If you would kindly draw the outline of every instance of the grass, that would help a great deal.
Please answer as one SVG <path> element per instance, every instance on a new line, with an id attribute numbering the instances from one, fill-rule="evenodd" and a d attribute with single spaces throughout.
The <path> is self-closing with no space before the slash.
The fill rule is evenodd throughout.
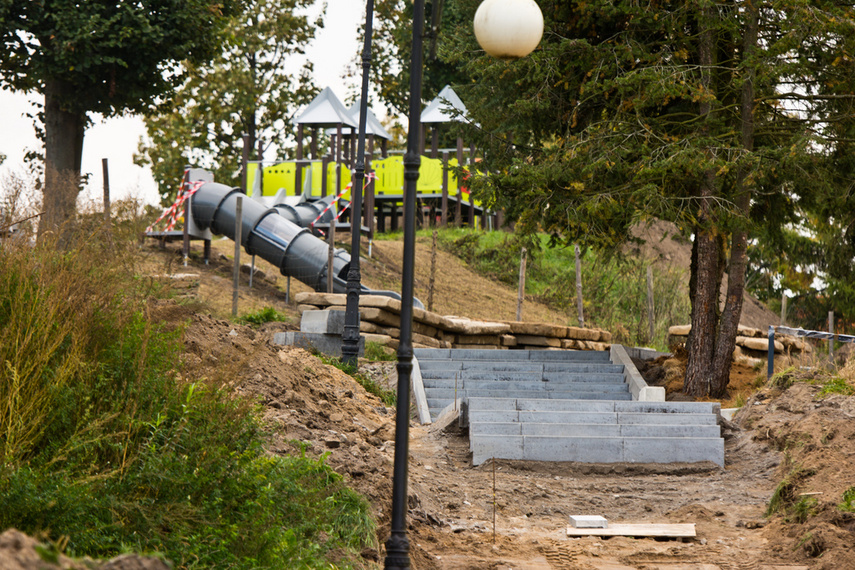
<path id="1" fill-rule="evenodd" d="M 367 392 L 376 396 L 388 407 L 396 407 L 397 396 L 395 392 L 381 386 L 367 376 L 361 373 L 354 367 L 344 363 L 341 359 L 327 356 L 320 353 L 314 354 L 324 363 L 335 367 L 354 378 Z"/>
<path id="2" fill-rule="evenodd" d="M 848 488 L 842 495 L 842 502 L 838 506 L 839 510 L 846 512 L 855 512 L 855 486 Z"/>
<path id="3" fill-rule="evenodd" d="M 267 306 L 257 311 L 244 314 L 237 321 L 243 324 L 259 326 L 266 323 L 273 322 L 287 322 L 291 320 L 289 316 L 279 312 L 275 308 Z"/>
<path id="4" fill-rule="evenodd" d="M 683 287 L 689 277 L 685 270 L 654 265 L 652 269 L 653 278 L 655 322 L 654 334 L 651 339 L 648 328 L 646 275 L 649 262 L 632 258 L 586 251 L 582 257 L 584 314 L 586 325 L 602 327 L 612 332 L 614 341 L 634 345 L 646 345 L 667 351 L 668 329 L 671 325 L 688 322 L 690 306 Z M 528 252 L 526 278 L 526 295 L 553 307 L 566 315 L 568 324 L 577 324 L 575 262 L 575 254 L 572 248 L 550 246 L 550 236 L 541 235 L 528 239 L 504 232 L 475 231 L 466 229 L 445 229 L 438 232 L 439 244 L 460 256 L 479 272 L 514 287 L 518 285 L 521 249 L 525 246 Z"/>
<path id="5" fill-rule="evenodd" d="M 0 499 L 0 528 L 14 527 L 65 547 L 71 556 L 110 557 L 126 551 L 161 553 L 179 568 L 324 568 L 357 564 L 361 548 L 376 545 L 374 523 L 366 500 L 345 486 L 343 480 L 323 460 L 304 456 L 272 457 L 265 453 L 259 411 L 254 403 L 238 397 L 216 380 L 180 379 L 181 330 L 169 330 L 153 318 L 150 305 L 151 283 L 136 277 L 133 265 L 139 221 L 117 219 L 109 239 L 100 227 L 81 221 L 59 249 L 46 238 L 35 248 L 25 240 L 0 243 Z"/>
<path id="6" fill-rule="evenodd" d="M 783 513 L 787 521 L 803 522 L 813 513 L 816 506 L 816 498 L 806 496 L 796 499 L 796 491 L 800 483 L 815 473 L 815 470 L 795 466 L 777 486 L 771 497 L 764 516 L 769 517 L 777 513 Z"/>
<path id="7" fill-rule="evenodd" d="M 372 341 L 367 341 L 365 344 L 365 357 L 368 361 L 375 362 L 392 362 L 397 360 L 397 356 L 394 350 L 380 343 Z"/>

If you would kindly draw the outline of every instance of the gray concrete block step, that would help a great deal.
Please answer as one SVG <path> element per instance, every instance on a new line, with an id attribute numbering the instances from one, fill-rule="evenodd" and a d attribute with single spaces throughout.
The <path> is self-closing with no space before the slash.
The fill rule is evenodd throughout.
<path id="1" fill-rule="evenodd" d="M 510 362 L 470 361 L 419 359 L 419 364 L 423 373 L 427 371 L 449 370 L 454 371 L 485 371 L 529 373 L 555 372 L 578 373 L 601 373 L 624 374 L 624 365 L 594 362 L 536 362 L 526 361 Z"/>
<path id="2" fill-rule="evenodd" d="M 607 393 L 620 392 L 628 392 L 628 385 L 622 382 L 592 382 L 581 380 L 569 380 L 553 381 L 533 380 L 527 381 L 496 379 L 447 379 L 423 378 L 424 389 L 462 389 L 467 390 L 474 395 L 478 395 L 478 390 L 503 390 L 514 391 L 518 390 L 533 391 L 542 390 L 547 392 L 554 391 L 599 391 Z"/>
<path id="3" fill-rule="evenodd" d="M 457 388 L 457 397 L 467 399 L 476 393 L 479 397 L 512 398 L 524 398 L 535 396 L 540 399 L 579 400 L 618 400 L 631 401 L 631 395 L 628 391 L 624 392 L 605 392 L 597 390 L 586 391 L 582 390 L 562 391 L 525 390 L 521 389 L 511 390 L 491 389 L 493 390 L 480 389 L 474 392 Z M 425 389 L 425 394 L 429 402 L 436 399 L 452 399 L 456 396 L 453 388 L 445 388 Z"/>
<path id="4" fill-rule="evenodd" d="M 427 370 L 421 369 L 422 379 L 455 379 L 462 380 L 467 379 L 478 380 L 513 381 L 539 381 L 544 380 L 557 382 L 562 381 L 596 383 L 626 383 L 623 373 L 593 373 L 530 372 L 465 370 L 461 371 L 447 370 Z"/>
<path id="5" fill-rule="evenodd" d="M 497 362 L 520 361 L 551 362 L 561 361 L 566 362 L 570 361 L 599 362 L 609 363 L 609 351 L 554 350 L 500 350 L 478 349 L 414 349 L 414 356 L 418 359 L 443 359 L 473 361 L 478 360 L 487 360 Z"/>
<path id="6" fill-rule="evenodd" d="M 560 461 L 594 463 L 660 463 L 712 461 L 720 466 L 724 466 L 724 442 L 723 438 L 611 437 L 586 437 L 522 435 L 518 436 L 498 435 L 484 435 L 470 439 L 470 448 L 473 454 L 473 464 L 478 465 L 492 458 L 544 461 Z"/>
<path id="7" fill-rule="evenodd" d="M 681 414 L 692 413 L 717 415 L 720 410 L 720 404 L 716 402 L 676 402 L 672 401 L 660 402 L 652 402 L 632 401 L 630 402 L 610 402 L 601 404 L 609 409 L 605 411 L 641 413 L 670 413 Z M 510 405 L 512 409 L 537 411 L 561 409 L 562 404 L 549 400 L 543 400 L 523 398 L 517 398 L 514 402 L 490 401 L 484 398 L 473 397 L 468 401 L 469 410 L 486 409 L 500 409 Z M 572 406 L 569 402 L 567 405 Z"/>
<path id="8" fill-rule="evenodd" d="M 466 415 L 469 424 L 484 422 L 496 422 L 578 424 L 614 424 L 618 425 L 629 424 L 664 425 L 717 425 L 717 416 L 710 414 L 668 414 L 594 411 L 595 412 L 577 411 L 531 411 L 509 410 L 474 410 L 470 408 Z M 453 399 L 448 397 L 449 404 Z"/>
<path id="9" fill-rule="evenodd" d="M 486 435 L 506 435 L 510 436 L 527 435 L 546 435 L 580 437 L 665 437 L 670 438 L 677 437 L 690 438 L 699 437 L 703 438 L 720 437 L 721 432 L 720 426 L 716 425 L 618 424 L 578 424 L 540 423 L 530 422 L 526 423 L 514 422 L 470 422 L 469 430 L 470 438 Z"/>

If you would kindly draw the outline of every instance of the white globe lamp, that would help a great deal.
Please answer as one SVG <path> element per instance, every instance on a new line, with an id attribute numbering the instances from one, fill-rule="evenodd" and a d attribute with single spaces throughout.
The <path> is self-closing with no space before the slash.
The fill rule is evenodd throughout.
<path id="1" fill-rule="evenodd" d="M 477 10 L 474 19 L 474 32 L 479 45 L 490 55 L 499 59 L 509 60 L 524 57 L 533 51 L 540 42 L 543 32 L 543 18 L 540 8 L 534 0 L 484 0 Z"/>

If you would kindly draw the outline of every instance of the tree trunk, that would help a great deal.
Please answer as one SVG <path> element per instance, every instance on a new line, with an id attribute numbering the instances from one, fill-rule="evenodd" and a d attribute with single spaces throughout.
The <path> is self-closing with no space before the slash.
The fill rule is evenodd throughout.
<path id="1" fill-rule="evenodd" d="M 61 240 L 70 228 L 69 224 L 76 212 L 76 200 L 81 188 L 80 178 L 83 138 L 87 119 L 84 112 L 69 109 L 64 102 L 73 99 L 73 87 L 66 82 L 55 80 L 46 80 L 44 89 L 45 97 L 45 182 L 43 192 L 43 213 L 39 226 L 39 239 L 52 232 Z"/>
<path id="2" fill-rule="evenodd" d="M 704 174 L 699 186 L 699 222 L 695 227 L 692 257 L 690 289 L 691 311 L 691 330 L 687 343 L 687 365 L 683 391 L 694 397 L 708 396 L 709 392 L 718 321 L 719 278 L 721 271 L 719 260 L 721 254 L 720 239 L 713 231 L 714 214 L 712 210 L 712 202 L 716 189 L 716 171 L 710 167 Z M 710 91 L 712 87 L 712 74 L 715 45 L 710 21 L 713 17 L 711 9 L 705 9 L 699 23 L 699 61 L 701 68 L 701 85 L 704 91 Z M 709 98 L 703 98 L 699 106 L 699 114 L 702 119 L 703 131 L 708 131 L 707 123 L 713 112 Z M 707 159 L 712 160 L 713 149 L 709 149 Z"/>
<path id="3" fill-rule="evenodd" d="M 721 319 L 712 370 L 713 374 L 710 389 L 710 396 L 717 398 L 723 397 L 728 385 L 733 354 L 743 302 L 745 275 L 747 263 L 747 249 L 748 233 L 746 229 L 749 214 L 751 190 L 748 186 L 748 167 L 743 162 L 737 174 L 735 203 L 742 218 L 740 227 L 734 230 L 732 237 L 731 255 L 728 272 L 729 278 L 725 305 Z M 743 46 L 744 60 L 749 62 L 745 69 L 746 76 L 742 87 L 741 100 L 741 143 L 747 154 L 754 150 L 755 125 L 753 117 L 755 104 L 754 99 L 754 83 L 756 74 L 750 57 L 757 48 L 759 13 L 756 5 L 749 4 L 746 8 L 746 22 L 743 37 Z"/>

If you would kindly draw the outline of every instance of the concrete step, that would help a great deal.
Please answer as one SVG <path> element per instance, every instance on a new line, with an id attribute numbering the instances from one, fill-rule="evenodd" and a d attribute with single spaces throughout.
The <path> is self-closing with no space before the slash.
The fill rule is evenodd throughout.
<path id="1" fill-rule="evenodd" d="M 663 425 L 717 425 L 717 417 L 712 414 L 677 414 L 673 413 L 661 414 L 653 413 L 565 411 L 530 411 L 508 410 L 474 410 L 470 408 L 465 417 L 469 424 L 485 422 L 546 423 L 569 424 L 613 424 L 617 425 L 632 424 Z M 447 398 L 450 404 L 453 397 Z"/>
<path id="2" fill-rule="evenodd" d="M 710 414 L 717 415 L 720 410 L 720 404 L 716 402 L 653 402 L 631 401 L 629 402 L 616 402 L 586 403 L 580 404 L 586 406 L 597 406 L 597 409 L 591 408 L 587 411 L 604 411 L 641 413 Z M 543 400 L 522 398 L 510 399 L 500 399 L 473 397 L 468 402 L 469 410 L 493 410 L 504 409 L 526 411 L 541 411 L 580 410 L 577 403 L 569 402 L 560 402 L 550 399 Z"/>
<path id="3" fill-rule="evenodd" d="M 572 373 L 601 373 L 624 374 L 624 365 L 594 362 L 536 362 L 526 361 L 510 362 L 468 361 L 419 359 L 419 365 L 423 374 L 429 371 L 483 371 L 533 373 L 553 372 Z"/>
<path id="4" fill-rule="evenodd" d="M 535 391 L 540 390 L 548 392 L 555 391 L 598 391 L 607 393 L 622 392 L 628 392 L 628 385 L 622 382 L 614 382 L 600 383 L 578 380 L 545 381 L 537 380 L 525 381 L 497 379 L 445 379 L 423 378 L 424 390 L 437 389 L 466 390 L 474 396 L 478 396 L 478 391 L 482 390 Z"/>
<path id="5" fill-rule="evenodd" d="M 559 461 L 594 463 L 615 463 L 619 462 L 642 463 L 659 463 L 711 461 L 724 466 L 724 440 L 719 437 L 704 438 L 662 437 L 587 437 L 523 435 L 518 436 L 498 435 L 482 435 L 470 440 L 470 448 L 473 454 L 473 464 L 478 465 L 492 458 L 499 458 L 554 462 Z"/>
<path id="6" fill-rule="evenodd" d="M 564 391 L 523 390 L 481 389 L 473 391 L 457 388 L 457 398 L 467 399 L 475 395 L 488 398 L 521 398 L 536 397 L 540 399 L 581 400 L 620 400 L 631 401 L 631 395 L 628 391 L 622 392 L 606 392 L 594 389 L 587 391 L 580 390 Z M 425 392 L 428 402 L 435 400 L 453 399 L 456 391 L 452 388 L 440 388 L 430 389 L 426 388 Z"/>
<path id="7" fill-rule="evenodd" d="M 551 362 L 562 361 L 567 362 L 571 361 L 582 362 L 609 362 L 609 351 L 554 350 L 499 350 L 477 349 L 421 349 L 414 349 L 414 356 L 418 359 L 439 359 L 469 361 L 484 360 L 497 362 L 520 361 Z"/>
<path id="8" fill-rule="evenodd" d="M 540 423 L 530 422 L 526 423 L 514 422 L 476 422 L 470 424 L 469 430 L 470 438 L 485 435 L 498 435 L 519 436 L 534 435 L 543 436 L 547 435 L 581 437 L 663 437 L 670 438 L 679 437 L 700 438 L 721 437 L 720 425 L 686 425 L 682 424 L 674 425 L 652 424 L 578 424 Z"/>
<path id="9" fill-rule="evenodd" d="M 524 381 L 564 381 L 594 383 L 626 383 L 623 373 L 593 373 L 529 372 L 520 372 L 468 370 L 459 371 L 449 370 L 421 370 L 422 378 L 426 380 L 430 379 L 467 380 Z"/>

